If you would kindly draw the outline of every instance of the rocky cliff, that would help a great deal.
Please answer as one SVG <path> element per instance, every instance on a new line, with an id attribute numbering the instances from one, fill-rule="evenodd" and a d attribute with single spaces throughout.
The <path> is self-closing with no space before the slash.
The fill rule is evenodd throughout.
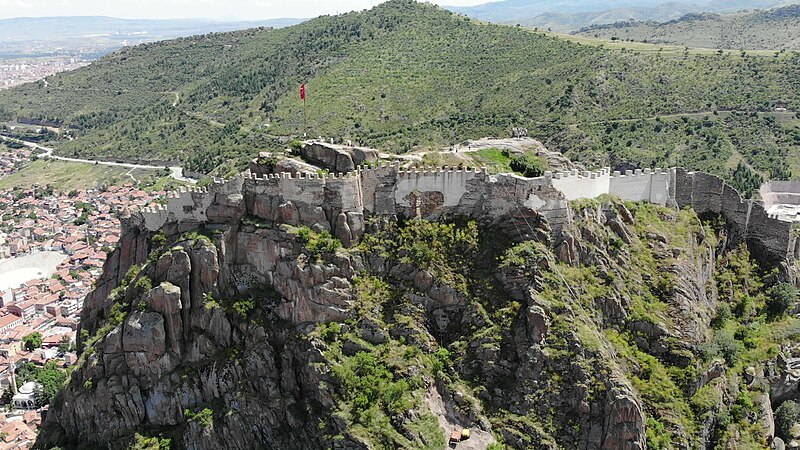
<path id="1" fill-rule="evenodd" d="M 319 179 L 302 180 L 317 187 L 295 192 L 275 179 L 242 177 L 240 190 L 192 194 L 180 221 L 168 216 L 158 228 L 140 211 L 124 212 L 122 242 L 110 257 L 95 291 L 86 300 L 80 328 L 81 358 L 62 394 L 51 405 L 37 448 L 145 447 L 149 441 L 173 448 L 443 448 L 451 427 L 471 427 L 475 437 L 457 448 L 578 448 L 626 449 L 769 445 L 774 437 L 773 408 L 798 396 L 795 362 L 789 350 L 778 359 L 779 345 L 796 339 L 800 327 L 793 318 L 766 316 L 771 293 L 784 279 L 750 261 L 746 248 L 731 249 L 727 235 L 737 231 L 721 220 L 703 224 L 693 211 L 608 199 L 573 201 L 556 233 L 547 217 L 530 208 L 507 209 L 503 195 L 530 196 L 513 177 L 498 179 L 470 209 L 438 199 L 450 214 L 425 209 L 425 200 L 392 206 L 392 213 L 379 214 L 382 204 L 355 211 L 352 202 L 370 202 L 344 194 L 354 178 L 333 179 L 345 187 L 334 191 Z M 359 186 L 359 192 L 379 192 L 383 185 Z M 537 195 L 558 198 L 558 193 L 539 190 Z M 493 219 L 486 211 L 506 211 Z"/>

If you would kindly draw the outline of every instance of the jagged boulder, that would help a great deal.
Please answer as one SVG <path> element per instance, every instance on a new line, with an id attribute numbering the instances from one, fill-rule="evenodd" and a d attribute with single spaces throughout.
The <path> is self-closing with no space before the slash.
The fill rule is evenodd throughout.
<path id="1" fill-rule="evenodd" d="M 166 350 L 166 335 L 163 315 L 153 312 L 148 312 L 134 311 L 125 322 L 122 335 L 122 348 L 124 352 L 144 353 L 151 356 L 159 356 L 164 354 Z"/>
<path id="2" fill-rule="evenodd" d="M 370 163 L 374 163 L 378 161 L 378 152 L 374 150 L 352 147 L 345 147 L 318 142 L 312 142 L 304 145 L 300 150 L 302 158 L 317 166 L 336 172 L 342 173 L 352 171 L 358 166 L 366 162 Z"/>
<path id="3" fill-rule="evenodd" d="M 180 351 L 181 339 L 183 335 L 183 324 L 181 314 L 182 307 L 181 298 L 181 290 L 176 286 L 167 282 L 163 282 L 157 287 L 151 290 L 148 294 L 148 306 L 154 311 L 163 314 L 167 346 L 174 352 Z"/>
<path id="4" fill-rule="evenodd" d="M 602 441 L 601 448 L 605 450 L 642 450 L 646 448 L 645 438 L 644 415 L 641 406 L 635 396 L 631 392 L 619 391 L 612 396 L 613 400 L 606 406 L 604 427 L 605 435 Z"/>

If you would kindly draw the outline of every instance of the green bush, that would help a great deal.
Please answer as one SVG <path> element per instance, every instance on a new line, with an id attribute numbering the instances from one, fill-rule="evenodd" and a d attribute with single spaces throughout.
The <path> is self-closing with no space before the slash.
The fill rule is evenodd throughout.
<path id="1" fill-rule="evenodd" d="M 201 410 L 197 411 L 193 411 L 188 409 L 184 411 L 184 417 L 189 421 L 193 421 L 198 423 L 204 428 L 210 428 L 213 424 L 213 411 L 209 408 L 206 407 Z"/>
<path id="2" fill-rule="evenodd" d="M 419 219 L 411 219 L 400 225 L 396 223 L 385 224 L 379 232 L 365 235 L 362 242 L 362 248 L 369 253 L 376 253 L 395 258 L 402 263 L 411 264 L 422 270 L 427 270 L 439 278 L 442 282 L 462 291 L 466 289 L 469 268 L 473 266 L 478 247 L 478 228 L 476 223 L 472 221 L 462 224 L 432 222 Z"/>
<path id="3" fill-rule="evenodd" d="M 711 324 L 712 328 L 717 330 L 723 328 L 729 319 L 730 320 L 733 316 L 730 306 L 726 303 L 719 304 L 719 306 L 715 315 L 712 319 Z"/>
<path id="4" fill-rule="evenodd" d="M 529 153 L 521 154 L 512 156 L 509 164 L 512 170 L 521 174 L 526 177 L 538 177 L 542 176 L 548 167 L 547 161 L 545 159 Z"/>
<path id="5" fill-rule="evenodd" d="M 172 447 L 172 442 L 171 438 L 151 436 L 143 436 L 137 433 L 135 436 L 135 440 L 133 444 L 128 450 L 170 450 Z"/>
<path id="6" fill-rule="evenodd" d="M 408 382 L 402 379 L 395 381 L 392 372 L 373 354 L 369 352 L 359 352 L 339 365 L 333 367 L 333 376 L 340 381 L 346 398 L 352 399 L 354 410 L 360 417 L 362 422 L 368 421 L 370 408 L 376 405 L 392 415 L 406 411 L 412 407 L 412 402 L 409 396 L 411 390 Z"/>
<path id="7" fill-rule="evenodd" d="M 726 362 L 729 367 L 734 366 L 738 360 L 743 350 L 743 344 L 737 340 L 731 330 L 723 329 L 716 332 L 712 340 L 705 345 L 703 349 L 706 359 L 712 359 L 716 357 L 722 357 Z"/>
<path id="8" fill-rule="evenodd" d="M 159 247 L 165 244 L 166 242 L 166 237 L 163 232 L 164 231 L 160 231 L 153 235 L 153 236 L 151 240 L 153 247 Z"/>
<path id="9" fill-rule="evenodd" d="M 304 241 L 306 249 L 311 256 L 318 258 L 324 254 L 331 254 L 336 252 L 336 250 L 342 247 L 342 242 L 332 236 L 327 230 L 320 233 L 315 232 L 311 228 L 303 226 L 298 228 L 296 232 L 297 236 Z"/>
<path id="10" fill-rule="evenodd" d="M 775 417 L 776 435 L 787 441 L 787 442 L 794 437 L 791 435 L 790 430 L 795 424 L 800 423 L 800 404 L 799 404 L 793 400 L 787 400 L 778 407 L 775 411 Z"/>

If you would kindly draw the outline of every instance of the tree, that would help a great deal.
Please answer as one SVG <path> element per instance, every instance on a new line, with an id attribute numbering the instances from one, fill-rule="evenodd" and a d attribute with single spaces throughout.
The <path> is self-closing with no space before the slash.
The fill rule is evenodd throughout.
<path id="1" fill-rule="evenodd" d="M 7 389 L 3 392 L 2 397 L 2 402 L 7 405 L 12 403 L 13 399 L 13 392 L 9 389 Z"/>
<path id="2" fill-rule="evenodd" d="M 32 351 L 42 346 L 43 339 L 40 332 L 35 332 L 25 336 L 22 340 L 23 348 L 28 351 Z"/>
<path id="3" fill-rule="evenodd" d="M 38 407 L 47 404 L 52 400 L 52 398 L 60 392 L 66 380 L 66 372 L 58 368 L 55 361 L 49 361 L 38 373 L 36 377 L 36 381 L 41 384 L 41 390 L 37 389 L 34 393 Z"/>
<path id="4" fill-rule="evenodd" d="M 800 405 L 796 402 L 792 400 L 787 400 L 776 409 L 775 414 L 776 435 L 786 440 L 793 439 L 790 430 L 795 424 L 800 423 Z"/>
<path id="5" fill-rule="evenodd" d="M 787 283 L 777 283 L 771 290 L 767 300 L 766 301 L 766 308 L 768 317 L 773 318 L 777 318 L 783 316 L 795 304 L 797 292 L 794 285 Z"/>

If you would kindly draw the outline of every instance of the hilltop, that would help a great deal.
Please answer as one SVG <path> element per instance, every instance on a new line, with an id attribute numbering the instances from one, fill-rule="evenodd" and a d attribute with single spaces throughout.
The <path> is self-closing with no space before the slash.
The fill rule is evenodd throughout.
<path id="1" fill-rule="evenodd" d="M 597 25 L 581 29 L 576 35 L 643 42 L 673 44 L 693 47 L 756 50 L 800 50 L 800 4 L 766 11 L 744 12 L 729 14 L 688 14 L 678 19 L 660 23 L 649 21 L 642 22 L 636 21 L 619 22 L 607 25 Z"/>
<path id="2" fill-rule="evenodd" d="M 0 119 L 55 124 L 76 137 L 53 143 L 61 153 L 99 158 L 175 162 L 203 172 L 234 173 L 261 149 L 282 149 L 303 133 L 303 107 L 298 97 L 299 84 L 307 83 L 308 134 L 350 139 L 387 151 L 404 152 L 421 147 L 441 147 L 487 136 L 508 136 L 512 127 L 522 127 L 550 148 L 594 167 L 609 165 L 614 167 L 679 165 L 709 171 L 734 179 L 733 170 L 740 166 L 747 180 L 761 176 L 786 177 L 800 173 L 800 132 L 793 112 L 798 102 L 800 57 L 791 53 L 774 56 L 659 51 L 658 47 L 619 50 L 574 43 L 560 38 L 513 27 L 481 23 L 427 4 L 406 0 L 393 0 L 365 12 L 323 17 L 282 29 L 258 29 L 205 35 L 126 48 L 81 69 L 0 93 Z M 775 116 L 776 107 L 790 112 Z"/>
<path id="3" fill-rule="evenodd" d="M 678 18 L 684 13 L 699 13 L 703 12 L 728 13 L 749 9 L 767 9 L 796 3 L 796 0 L 680 0 L 676 1 L 662 0 L 604 0 L 598 1 L 576 0 L 558 0 L 554 1 L 536 0 L 501 0 L 467 7 L 452 7 L 448 9 L 479 19 L 492 22 L 518 24 L 542 27 L 546 25 L 560 31 L 576 30 L 582 27 L 597 24 L 605 24 L 632 19 L 643 21 L 653 20 L 664 21 Z"/>
<path id="4" fill-rule="evenodd" d="M 616 8 L 599 11 L 575 12 L 570 13 L 560 12 L 546 12 L 530 17 L 526 16 L 502 22 L 513 25 L 519 24 L 528 27 L 546 29 L 561 32 L 570 32 L 594 25 L 600 25 L 632 20 L 639 21 L 657 21 L 661 22 L 680 18 L 689 13 L 702 11 L 702 7 L 680 2 L 670 2 L 647 7 L 637 7 L 633 6 Z"/>
<path id="5" fill-rule="evenodd" d="M 415 170 L 387 164 L 352 170 L 365 151 L 309 142 L 300 151 L 320 158 L 319 169 L 335 170 L 348 161 L 348 174 L 274 172 L 274 161 L 258 157 L 247 172 L 228 181 L 170 194 L 166 203 L 122 212 L 122 236 L 93 292 L 85 299 L 77 341 L 80 357 L 63 391 L 53 397 L 35 448 L 228 449 L 444 449 L 453 430 L 471 429 L 471 438 L 449 446 L 458 450 L 565 449 L 780 448 L 796 438 L 800 321 L 793 313 L 797 310 L 794 224 L 769 217 L 760 202 L 743 202 L 738 193 L 714 175 L 675 169 L 626 173 L 561 173 L 532 178 L 469 169 Z"/>

